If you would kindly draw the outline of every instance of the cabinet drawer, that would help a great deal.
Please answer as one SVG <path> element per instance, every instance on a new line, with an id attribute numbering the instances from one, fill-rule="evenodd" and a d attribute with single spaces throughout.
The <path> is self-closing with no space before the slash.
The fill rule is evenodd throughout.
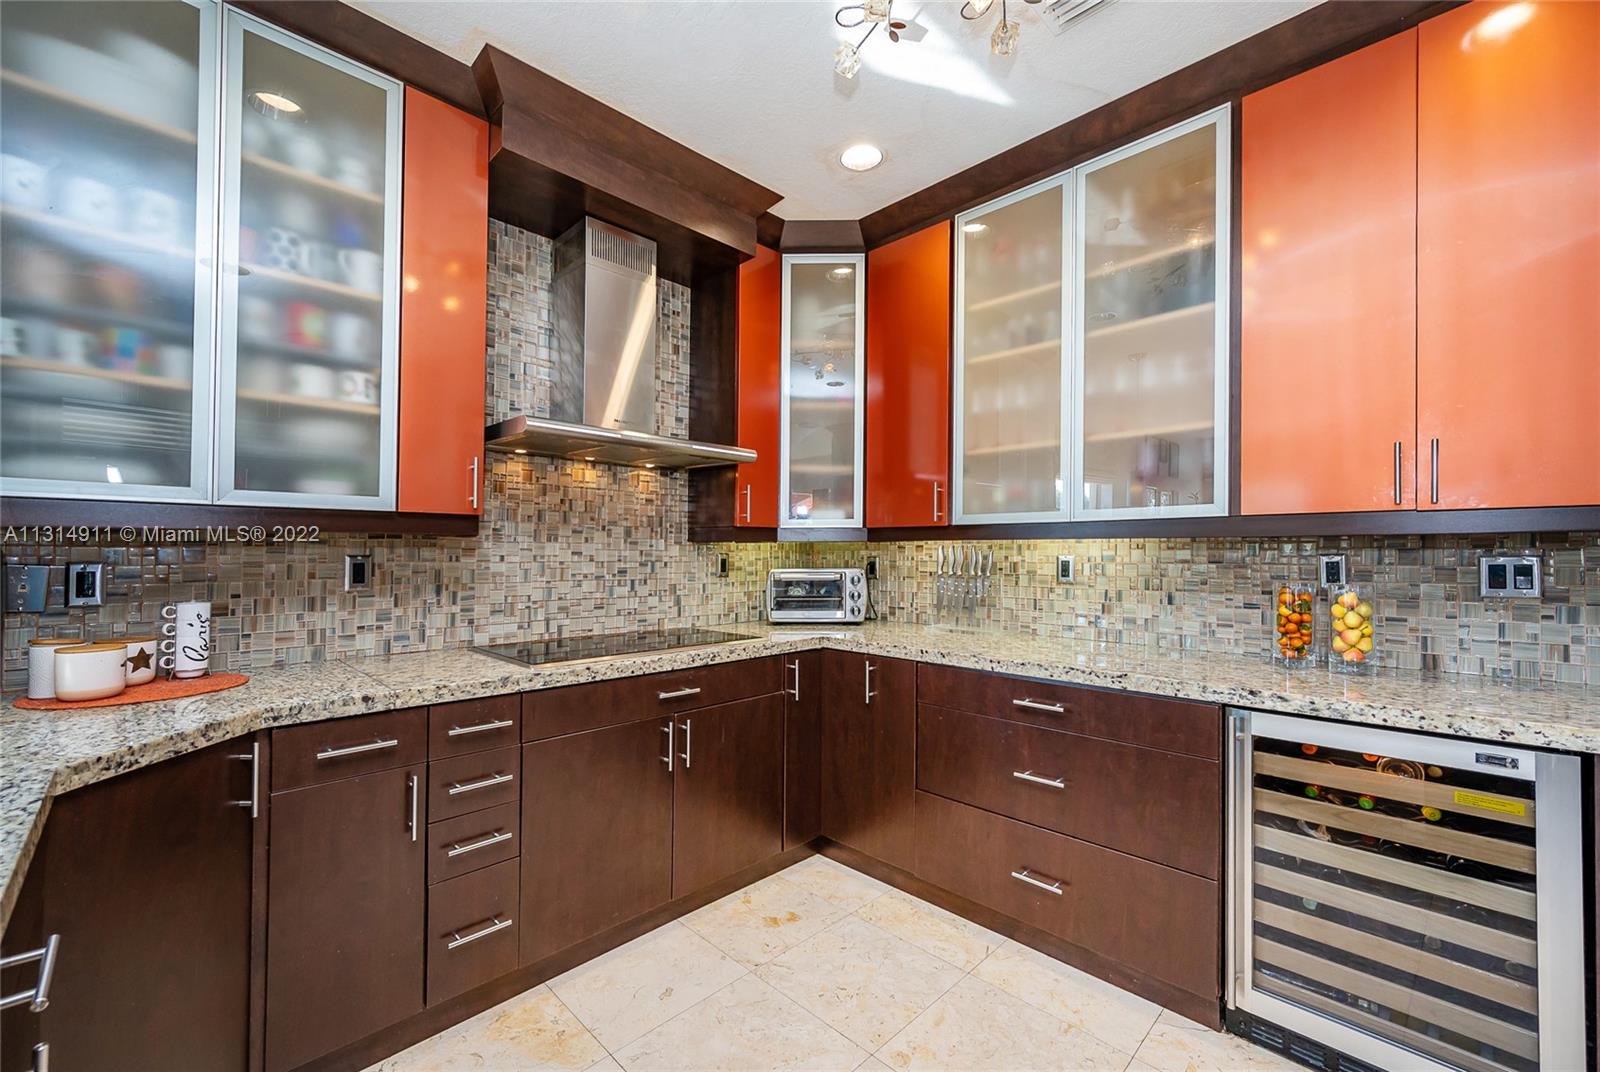
<path id="1" fill-rule="evenodd" d="M 917 788 L 1214 879 L 1219 871 L 1222 812 L 1220 764 L 1213 761 L 920 704 L 918 711 Z M 1172 822 L 1175 807 L 1188 818 L 1183 823 Z"/>
<path id="2" fill-rule="evenodd" d="M 1210 1000 L 1220 996 L 1221 911 L 1218 886 L 1215 882 L 918 791 L 916 798 L 916 873 L 927 881 L 1040 929 L 1109 960 Z"/>
<path id="3" fill-rule="evenodd" d="M 513 802 L 433 823 L 428 825 L 428 883 L 435 884 L 502 861 L 516 858 L 520 851 L 518 803 Z"/>
<path id="4" fill-rule="evenodd" d="M 428 890 L 427 1004 L 433 1005 L 513 971 L 517 965 L 518 929 L 516 918 L 518 895 L 518 861 L 509 860 L 430 887 Z"/>
<path id="5" fill-rule="evenodd" d="M 942 707 L 1211 759 L 1220 758 L 1221 715 L 1217 706 L 1117 690 L 1100 689 L 923 663 L 918 665 L 918 701 Z"/>
<path id="6" fill-rule="evenodd" d="M 524 740 L 535 740 L 686 711 L 779 692 L 784 688 L 781 657 L 774 656 L 526 693 L 522 697 Z"/>
<path id="7" fill-rule="evenodd" d="M 275 792 L 421 763 L 426 757 L 426 710 L 416 708 L 273 730 L 271 745 L 271 788 Z"/>
<path id="8" fill-rule="evenodd" d="M 428 766 L 428 820 L 433 822 L 504 804 L 517 802 L 520 797 L 520 755 L 518 746 L 514 746 L 430 762 Z"/>
<path id="9" fill-rule="evenodd" d="M 521 700 L 518 694 L 502 695 L 429 707 L 428 724 L 428 750 L 430 759 L 446 758 L 518 744 L 521 739 Z"/>

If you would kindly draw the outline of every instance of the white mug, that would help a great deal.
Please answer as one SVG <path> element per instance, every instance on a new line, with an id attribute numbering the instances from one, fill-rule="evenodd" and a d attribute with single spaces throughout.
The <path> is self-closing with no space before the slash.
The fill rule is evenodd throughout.
<path id="1" fill-rule="evenodd" d="M 117 199 L 112 185 L 81 175 L 68 178 L 63 186 L 61 194 L 61 207 L 67 217 L 84 224 L 99 227 L 115 227 L 118 218 Z"/>
<path id="2" fill-rule="evenodd" d="M 43 165 L 23 157 L 11 154 L 2 154 L 0 158 L 0 197 L 7 203 L 19 208 L 32 209 L 43 209 L 48 203 L 48 192 L 47 185 L 48 169 Z"/>
<path id="3" fill-rule="evenodd" d="M 322 365 L 307 362 L 291 364 L 287 370 L 290 393 L 304 397 L 326 399 L 335 397 L 338 386 L 334 370 Z"/>
<path id="4" fill-rule="evenodd" d="M 338 250 L 337 259 L 340 271 L 349 285 L 363 291 L 376 292 L 382 289 L 384 260 L 379 252 L 353 247 L 345 247 Z"/>
<path id="5" fill-rule="evenodd" d="M 127 645 L 120 640 L 53 648 L 54 693 L 57 699 L 65 701 L 92 700 L 119 694 L 126 689 L 124 666 L 127 655 Z"/>
<path id="6" fill-rule="evenodd" d="M 372 352 L 376 340 L 372 321 L 363 314 L 344 311 L 333 314 L 329 321 L 329 335 L 332 349 L 342 357 L 354 359 L 367 356 Z"/>
<path id="7" fill-rule="evenodd" d="M 124 666 L 125 680 L 128 685 L 140 685 L 154 680 L 156 676 L 158 652 L 158 638 L 153 636 L 122 637 L 126 654 Z"/>
<path id="8" fill-rule="evenodd" d="M 322 140 L 314 134 L 304 131 L 289 129 L 282 138 L 281 151 L 286 162 L 293 167 L 308 173 L 320 175 L 327 161 L 327 150 Z"/>
<path id="9" fill-rule="evenodd" d="M 92 332 L 80 329 L 61 327 L 54 334 L 54 349 L 59 359 L 68 364 L 87 365 L 100 350 L 99 338 Z"/>
<path id="10" fill-rule="evenodd" d="M 131 232 L 142 237 L 165 243 L 175 243 L 179 240 L 181 224 L 179 201 L 174 197 L 159 190 L 148 188 L 130 190 L 126 196 L 127 223 Z"/>
<path id="11" fill-rule="evenodd" d="M 338 374 L 338 398 L 343 401 L 367 404 L 376 404 L 379 400 L 378 377 L 370 372 L 359 370 L 340 370 Z"/>
<path id="12" fill-rule="evenodd" d="M 205 601 L 188 601 L 164 606 L 161 611 L 163 622 L 161 632 L 167 639 L 162 642 L 161 668 L 170 671 L 176 678 L 193 678 L 205 675 L 209 669 L 211 604 Z"/>
<path id="13" fill-rule="evenodd" d="M 25 328 L 21 321 L 8 317 L 0 317 L 0 353 L 9 356 L 24 356 L 28 354 Z"/>

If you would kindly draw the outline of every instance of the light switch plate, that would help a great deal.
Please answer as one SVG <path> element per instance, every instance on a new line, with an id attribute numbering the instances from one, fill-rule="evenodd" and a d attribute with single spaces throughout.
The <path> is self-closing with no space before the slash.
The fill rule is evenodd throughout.
<path id="1" fill-rule="evenodd" d="M 5 611 L 9 613 L 42 613 L 45 609 L 49 586 L 49 567 L 42 565 L 7 564 L 5 568 Z"/>
<path id="2" fill-rule="evenodd" d="M 103 604 L 103 589 L 104 569 L 102 563 L 70 563 L 66 570 L 66 606 L 94 606 Z"/>
<path id="3" fill-rule="evenodd" d="M 1542 561 L 1539 555 L 1485 555 L 1480 558 L 1480 596 L 1492 598 L 1542 598 Z"/>
<path id="4" fill-rule="evenodd" d="M 1075 557 L 1071 555 L 1057 555 L 1057 561 L 1056 576 L 1058 583 L 1069 584 L 1075 580 Z"/>

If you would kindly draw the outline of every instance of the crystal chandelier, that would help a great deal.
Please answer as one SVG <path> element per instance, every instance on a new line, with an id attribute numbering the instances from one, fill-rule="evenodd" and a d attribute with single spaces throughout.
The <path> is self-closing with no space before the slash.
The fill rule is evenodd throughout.
<path id="1" fill-rule="evenodd" d="M 1010 19 L 1006 0 L 1000 0 L 1001 11 L 1000 18 L 990 37 L 990 51 L 997 56 L 1009 56 L 1015 53 L 1019 35 L 1019 23 Z M 993 6 L 994 0 L 966 0 L 960 11 L 961 17 L 967 21 L 975 21 L 982 18 Z M 1027 4 L 1037 5 L 1043 0 L 1024 0 Z"/>
<path id="2" fill-rule="evenodd" d="M 834 71 L 846 79 L 854 78 L 861 66 L 860 50 L 880 25 L 885 25 L 891 42 L 899 42 L 901 32 L 906 29 L 906 22 L 891 17 L 892 0 L 865 0 L 859 4 L 850 5 L 836 10 L 834 18 L 837 25 L 845 29 L 853 29 L 868 23 L 868 30 L 856 44 L 840 43 L 834 54 Z"/>

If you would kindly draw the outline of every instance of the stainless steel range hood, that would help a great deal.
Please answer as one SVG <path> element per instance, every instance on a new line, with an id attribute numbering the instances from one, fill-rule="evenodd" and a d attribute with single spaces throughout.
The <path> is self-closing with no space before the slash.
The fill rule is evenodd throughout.
<path id="1" fill-rule="evenodd" d="M 661 436 L 654 427 L 657 320 L 656 245 L 652 241 L 593 219 L 585 219 L 556 240 L 554 253 L 553 302 L 555 361 L 550 418 L 519 415 L 486 428 L 487 449 L 653 468 L 685 468 L 755 461 L 755 451 Z"/>

